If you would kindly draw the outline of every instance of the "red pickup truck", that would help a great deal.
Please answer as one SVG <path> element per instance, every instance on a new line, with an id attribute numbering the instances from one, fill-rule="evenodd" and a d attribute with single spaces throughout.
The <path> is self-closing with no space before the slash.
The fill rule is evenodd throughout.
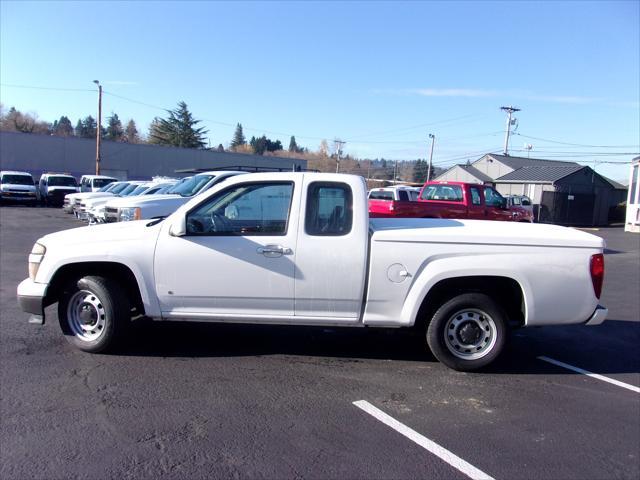
<path id="1" fill-rule="evenodd" d="M 427 182 L 422 188 L 418 197 L 417 201 L 399 200 L 386 200 L 371 198 L 375 195 L 370 195 L 369 202 L 369 213 L 371 218 L 382 217 L 444 218 L 476 219 L 529 222 L 533 221 L 532 213 L 523 208 L 515 206 L 508 208 L 506 200 L 492 186 L 459 182 Z"/>

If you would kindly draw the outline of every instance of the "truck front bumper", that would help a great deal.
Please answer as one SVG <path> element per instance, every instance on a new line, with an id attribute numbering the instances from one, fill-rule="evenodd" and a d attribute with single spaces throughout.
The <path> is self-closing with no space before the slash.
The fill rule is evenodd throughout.
<path id="1" fill-rule="evenodd" d="M 585 323 L 585 325 L 593 326 L 594 325 L 598 325 L 604 322 L 608 314 L 608 308 L 598 305 L 596 309 L 592 315 Z"/>
<path id="2" fill-rule="evenodd" d="M 21 309 L 26 312 L 32 314 L 28 322 L 42 325 L 45 321 L 45 314 L 44 309 L 46 305 L 46 295 L 48 284 L 37 283 L 29 278 L 27 278 L 18 285 L 17 292 L 18 303 Z"/>

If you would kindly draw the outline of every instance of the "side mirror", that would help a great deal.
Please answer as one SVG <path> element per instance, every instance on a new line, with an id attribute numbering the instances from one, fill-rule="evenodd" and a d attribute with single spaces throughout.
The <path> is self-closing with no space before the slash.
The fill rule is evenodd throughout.
<path id="1" fill-rule="evenodd" d="M 505 210 L 507 210 L 508 209 L 507 200 L 506 198 L 502 198 L 501 201 L 500 207 Z"/>
<path id="2" fill-rule="evenodd" d="M 186 216 L 183 214 L 178 214 L 172 221 L 169 229 L 169 233 L 171 236 L 178 237 L 186 235 Z"/>

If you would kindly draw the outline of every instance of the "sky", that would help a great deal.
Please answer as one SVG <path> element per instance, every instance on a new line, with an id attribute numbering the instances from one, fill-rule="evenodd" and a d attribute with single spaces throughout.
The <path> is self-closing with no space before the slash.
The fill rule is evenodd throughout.
<path id="1" fill-rule="evenodd" d="M 628 162 L 640 152 L 640 1 L 565 2 L 169 2 L 33 2 L 0 1 L 0 100 L 6 109 L 12 106 L 51 122 L 66 114 L 74 124 L 87 115 L 97 116 L 96 78 L 104 85 L 103 116 L 116 112 L 124 123 L 132 117 L 144 134 L 154 116 L 163 116 L 182 99 L 207 128 L 211 146 L 229 145 L 236 122 L 242 123 L 246 137 L 265 135 L 288 146 L 290 135 L 295 135 L 298 144 L 316 150 L 322 139 L 347 141 L 342 151 L 358 157 L 409 160 L 429 157 L 429 133 L 435 134 L 434 165 L 445 167 L 503 150 L 506 115 L 499 107 L 512 105 L 521 109 L 510 145 L 511 155 L 578 161 L 617 181 L 628 179 Z"/>

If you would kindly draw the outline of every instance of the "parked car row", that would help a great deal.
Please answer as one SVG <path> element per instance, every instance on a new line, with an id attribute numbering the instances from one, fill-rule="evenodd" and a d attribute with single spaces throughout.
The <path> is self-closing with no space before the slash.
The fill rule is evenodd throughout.
<path id="1" fill-rule="evenodd" d="M 67 173 L 43 173 L 37 182 L 30 173 L 21 171 L 0 171 L 0 200 L 24 203 L 34 206 L 39 203 L 46 205 L 60 205 L 67 194 L 79 192 L 94 192 L 117 180 L 113 177 L 100 175 L 82 175 L 79 183 L 74 176 Z"/>
<path id="2" fill-rule="evenodd" d="M 228 178 L 246 172 L 236 171 L 208 171 L 178 180 L 173 178 L 157 177 L 147 181 L 115 181 L 94 192 L 74 193 L 66 195 L 63 204 L 63 210 L 90 224 L 119 222 L 154 218 L 168 216 L 191 198 L 207 190 L 216 184 Z"/>
<path id="3" fill-rule="evenodd" d="M 426 182 L 422 188 L 399 186 L 372 189 L 368 194 L 369 214 L 371 218 L 437 218 L 480 219 L 525 222 L 533 223 L 533 211 L 530 200 L 524 196 L 514 196 L 506 198 L 491 186 L 478 184 L 446 181 L 448 182 Z"/>

